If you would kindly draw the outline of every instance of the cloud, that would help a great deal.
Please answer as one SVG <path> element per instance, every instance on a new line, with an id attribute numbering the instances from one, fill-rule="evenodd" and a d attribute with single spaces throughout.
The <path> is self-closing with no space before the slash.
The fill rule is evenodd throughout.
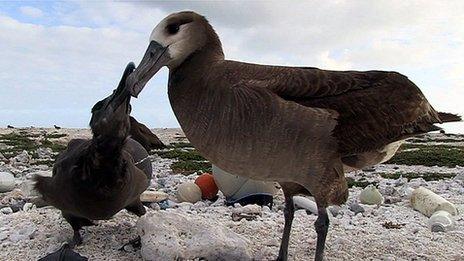
<path id="1" fill-rule="evenodd" d="M 145 35 L 113 28 L 98 28 L 63 26 L 45 26 L 20 22 L 9 17 L 0 16 L 0 47 L 3 51 L 0 63 L 1 94 L 0 111 L 0 118 L 3 125 L 7 124 L 27 126 L 33 125 L 48 126 L 55 124 L 78 127 L 86 126 L 88 122 L 90 109 L 95 102 L 109 94 L 114 89 L 127 62 L 141 56 L 146 48 L 146 39 Z M 157 126 L 177 126 L 176 122 L 169 105 L 162 102 L 154 102 L 164 106 L 158 111 L 162 117 L 155 117 L 146 121 Z M 167 102 L 166 89 L 161 87 L 166 86 L 166 80 L 159 78 L 152 81 L 149 85 L 158 85 L 147 89 L 148 95 L 156 98 L 163 97 Z M 146 104 L 147 98 L 133 101 L 135 114 L 142 108 L 136 104 Z"/>
<path id="2" fill-rule="evenodd" d="M 23 6 L 21 7 L 20 8 L 20 12 L 24 15 L 33 18 L 38 18 L 43 16 L 43 14 L 42 10 L 34 7 L 28 6 Z"/>
<path id="3" fill-rule="evenodd" d="M 116 2 L 77 2 L 56 4 L 48 16 L 53 16 L 58 24 L 48 26 L 22 22 L 5 14 L 0 17 L 0 46 L 3 58 L 0 62 L 0 77 L 9 87 L 7 99 L 0 104 L 0 109 L 21 108 L 29 110 L 44 110 L 51 107 L 64 109 L 73 106 L 83 110 L 89 108 L 95 100 L 105 95 L 119 79 L 122 70 L 127 61 L 141 59 L 152 28 L 169 13 L 188 9 L 196 11 L 206 16 L 220 36 L 227 58 L 242 61 L 270 64 L 314 66 L 326 69 L 343 70 L 367 70 L 374 69 L 398 71 L 406 75 L 420 87 L 437 110 L 455 112 L 464 115 L 464 59 L 464 21 L 462 17 L 463 1 L 437 1 L 433 2 L 413 1 L 349 1 L 339 0 L 322 2 L 304 1 L 294 1 L 290 4 L 279 1 L 225 2 L 196 1 Z M 177 126 L 177 122 L 170 109 L 166 94 L 166 71 L 150 82 L 142 97 L 135 102 L 134 111 L 152 126 Z M 83 126 L 88 122 L 76 117 L 76 125 Z M 464 126 L 459 124 L 454 128 L 464 132 Z M 45 97 L 46 102 L 40 103 L 36 97 Z"/>

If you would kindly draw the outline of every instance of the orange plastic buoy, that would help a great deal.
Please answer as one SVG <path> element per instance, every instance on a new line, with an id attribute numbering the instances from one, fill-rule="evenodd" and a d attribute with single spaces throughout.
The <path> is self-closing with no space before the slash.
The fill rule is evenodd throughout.
<path id="1" fill-rule="evenodd" d="M 198 176 L 195 182 L 200 189 L 202 193 L 202 198 L 205 199 L 212 199 L 216 196 L 218 192 L 218 188 L 214 180 L 213 176 L 209 173 L 205 173 L 199 176 Z"/>

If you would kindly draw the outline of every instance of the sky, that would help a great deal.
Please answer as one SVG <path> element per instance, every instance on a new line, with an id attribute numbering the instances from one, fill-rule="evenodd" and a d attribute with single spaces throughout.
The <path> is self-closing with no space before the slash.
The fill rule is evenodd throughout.
<path id="1" fill-rule="evenodd" d="M 436 110 L 464 114 L 464 6 L 464 1 L 381 1 L 331 0 L 325 1 L 163 1 L 114 2 L 94 1 L 89 2 L 69 1 L 64 2 L 46 1 L 0 1 L 0 128 L 8 125 L 46 127 L 56 124 L 65 127 L 87 127 L 90 117 L 90 110 L 93 104 L 109 94 L 116 86 L 127 63 L 133 61 L 138 64 L 144 53 L 151 31 L 157 23 L 170 13 L 185 10 L 192 10 L 206 16 L 217 32 L 222 42 L 227 59 L 257 63 L 296 66 L 308 66 L 334 70 L 382 70 L 397 71 L 406 75 L 419 86 Z M 133 114 L 137 119 L 151 127 L 179 127 L 177 120 L 171 110 L 167 96 L 167 69 L 163 69 L 151 80 L 138 99 L 132 99 Z M 464 133 L 464 123 L 442 125 L 447 132 Z"/>

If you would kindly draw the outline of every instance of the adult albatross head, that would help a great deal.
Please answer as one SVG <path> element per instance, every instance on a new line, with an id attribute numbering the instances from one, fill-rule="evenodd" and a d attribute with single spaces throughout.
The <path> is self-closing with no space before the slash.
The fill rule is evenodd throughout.
<path id="1" fill-rule="evenodd" d="M 204 16 L 198 14 L 190 11 L 185 11 L 172 14 L 163 19 L 153 30 L 150 36 L 150 43 L 139 65 L 133 73 L 129 77 L 127 83 L 132 95 L 136 97 L 141 91 L 149 80 L 163 67 L 167 66 L 171 71 L 184 62 L 189 56 L 199 50 L 212 47 L 211 49 L 216 50 L 210 53 L 221 58 L 224 57 L 219 39 L 213 29 Z"/>

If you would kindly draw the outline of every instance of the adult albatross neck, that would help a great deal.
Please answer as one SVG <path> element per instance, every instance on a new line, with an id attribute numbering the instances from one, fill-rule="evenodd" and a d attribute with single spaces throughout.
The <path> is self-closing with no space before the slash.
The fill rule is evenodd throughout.
<path id="1" fill-rule="evenodd" d="M 384 161 L 394 154 L 400 141 L 412 136 L 439 129 L 433 124 L 461 120 L 457 115 L 436 112 L 416 85 L 399 73 L 380 71 L 331 71 L 305 67 L 291 67 L 251 64 L 225 60 L 219 38 L 212 27 L 204 17 L 193 12 L 181 12 L 169 15 L 156 26 L 150 37 L 150 44 L 139 66 L 129 77 L 128 83 L 134 96 L 138 95 L 148 81 L 161 67 L 166 66 L 170 69 L 169 82 L 169 98 L 174 112 L 187 137 L 203 156 L 225 171 L 255 179 L 276 181 L 281 184 L 285 197 L 285 225 L 278 260 L 286 260 L 289 239 L 294 210 L 293 196 L 297 194 L 313 195 L 318 206 L 318 218 L 315 225 L 318 236 L 315 259 L 322 260 L 329 223 L 326 208 L 329 204 L 342 204 L 347 200 L 348 191 L 343 172 L 344 167 L 361 168 Z"/>

